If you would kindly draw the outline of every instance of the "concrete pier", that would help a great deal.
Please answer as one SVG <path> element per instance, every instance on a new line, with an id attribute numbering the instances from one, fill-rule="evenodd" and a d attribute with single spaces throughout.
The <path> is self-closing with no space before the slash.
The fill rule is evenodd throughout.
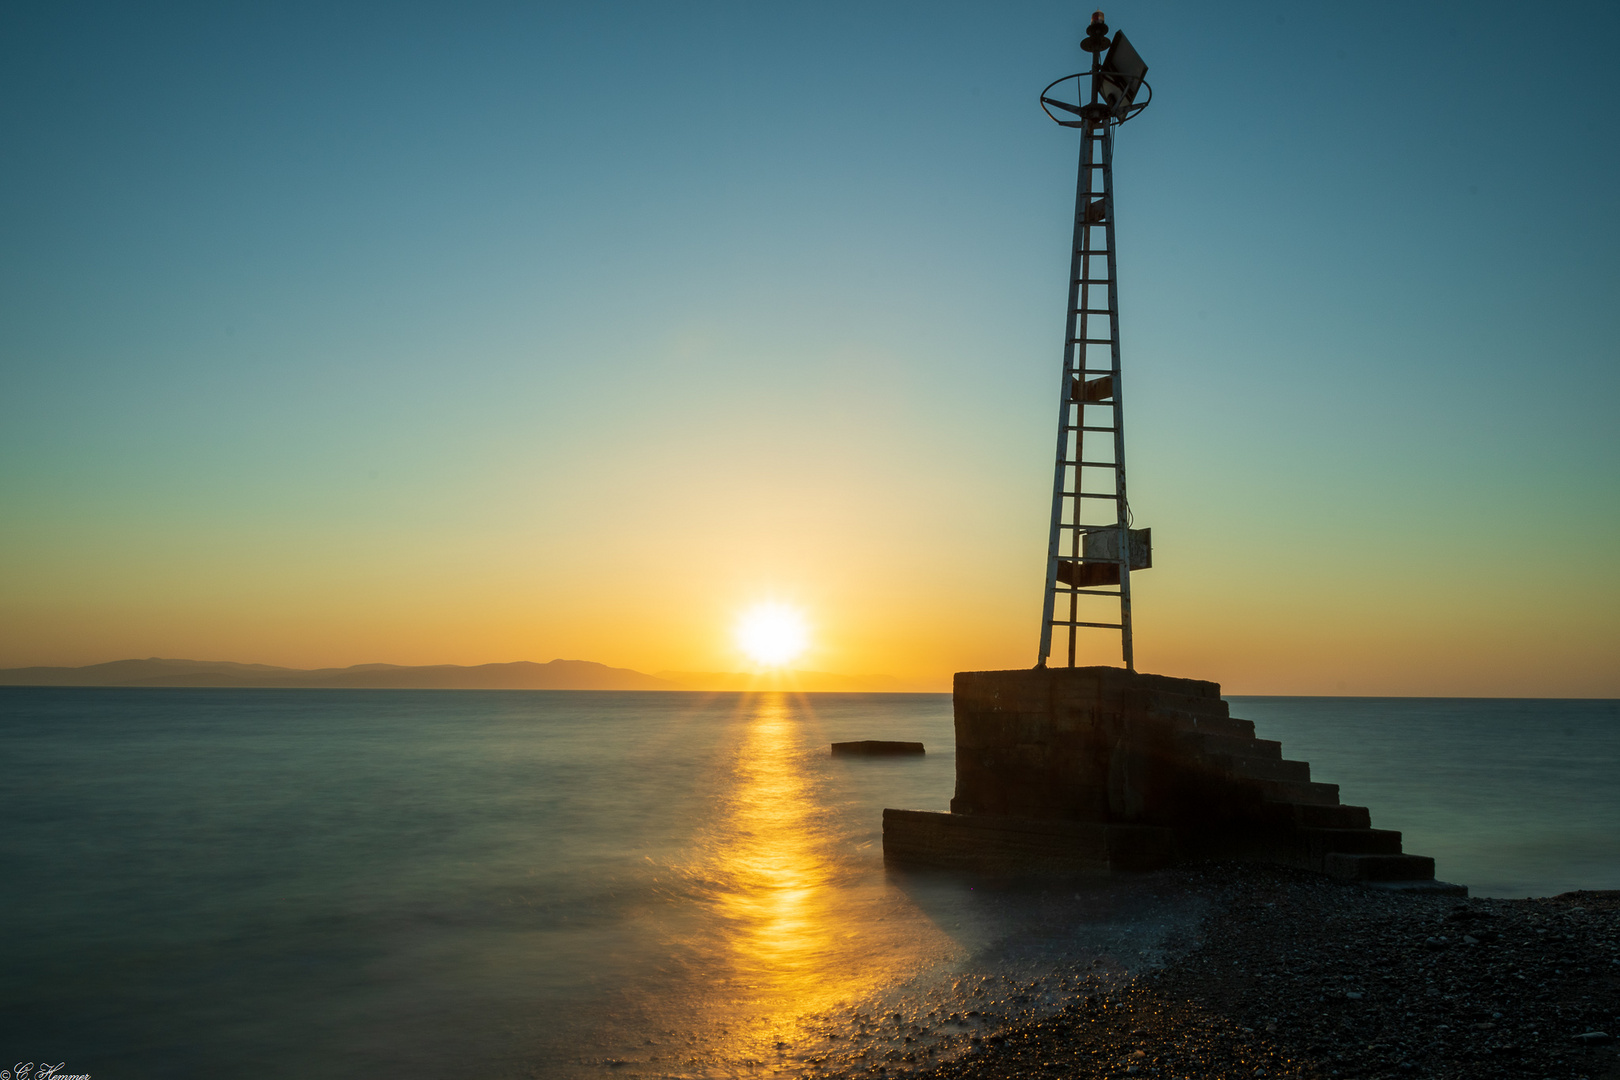
<path id="1" fill-rule="evenodd" d="M 897 862 L 1004 871 L 1018 869 L 1105 873 L 1121 869 L 1148 869 L 1193 859 L 1228 858 L 1285 864 L 1356 882 L 1466 894 L 1465 888 L 1435 881 L 1433 859 L 1402 853 L 1400 832 L 1372 828 L 1368 808 L 1340 804 L 1337 785 L 1313 781 L 1308 762 L 1285 759 L 1278 741 L 1256 738 L 1252 722 L 1232 717 L 1217 683 L 1135 673 L 1108 666 L 957 673 L 953 684 L 958 782 L 949 814 L 886 809 L 884 817 L 884 856 Z"/>

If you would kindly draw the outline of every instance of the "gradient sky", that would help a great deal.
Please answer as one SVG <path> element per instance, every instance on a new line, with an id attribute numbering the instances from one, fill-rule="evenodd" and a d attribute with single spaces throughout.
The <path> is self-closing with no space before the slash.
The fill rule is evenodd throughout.
<path id="1" fill-rule="evenodd" d="M 646 670 L 739 668 L 729 630 L 740 608 L 764 598 L 803 606 L 816 642 L 802 666 L 947 686 L 952 670 L 1030 666 L 1036 656 L 1077 136 L 1041 115 L 1037 91 L 1085 63 L 1077 47 L 1089 9 L 1058 3 L 8 4 L 0 14 L 0 192 L 0 667 L 158 656 L 312 665 L 585 659 Z M 1155 567 L 1134 579 L 1140 669 L 1221 681 L 1229 693 L 1620 696 L 1620 199 L 1619 7 L 1611 4 L 1149 4 L 1107 10 L 1150 63 L 1155 104 L 1120 133 L 1115 167 L 1132 511 L 1155 531 Z M 1099 636 L 1087 661 L 1117 663 L 1117 642 Z"/>

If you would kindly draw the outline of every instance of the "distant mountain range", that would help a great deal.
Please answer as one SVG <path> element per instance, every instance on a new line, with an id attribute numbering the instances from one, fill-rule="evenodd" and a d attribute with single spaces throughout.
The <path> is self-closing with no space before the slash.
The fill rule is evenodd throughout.
<path id="1" fill-rule="evenodd" d="M 410 666 L 371 664 L 309 670 L 230 662 L 150 658 L 125 660 L 80 667 L 37 667 L 0 669 L 0 685 L 31 686 L 171 687 L 444 689 L 689 690 L 769 690 L 891 692 L 906 689 L 898 680 L 885 676 L 846 676 L 817 672 L 787 672 L 759 675 L 734 673 L 662 672 L 657 676 L 587 661 L 557 659 L 548 663 L 520 662 L 470 666 L 448 665 Z"/>

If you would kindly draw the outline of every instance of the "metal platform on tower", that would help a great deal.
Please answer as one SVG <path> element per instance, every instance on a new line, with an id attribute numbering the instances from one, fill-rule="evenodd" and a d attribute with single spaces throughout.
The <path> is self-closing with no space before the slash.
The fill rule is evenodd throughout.
<path id="1" fill-rule="evenodd" d="M 1110 40 L 1102 11 L 1095 13 L 1081 48 L 1092 54 L 1092 69 L 1056 80 L 1041 93 L 1042 108 L 1061 126 L 1080 129 L 1081 138 L 1045 589 L 1038 668 L 1047 666 L 1056 627 L 1067 631 L 1066 666 L 1075 667 L 1081 630 L 1118 631 L 1125 668 L 1134 670 L 1130 573 L 1151 567 L 1151 530 L 1133 528 L 1127 491 L 1117 271 L 1113 161 L 1115 129 L 1144 109 L 1151 99 L 1144 63 L 1121 31 Z M 1090 78 L 1090 102 L 1068 103 L 1052 95 L 1061 84 Z"/>

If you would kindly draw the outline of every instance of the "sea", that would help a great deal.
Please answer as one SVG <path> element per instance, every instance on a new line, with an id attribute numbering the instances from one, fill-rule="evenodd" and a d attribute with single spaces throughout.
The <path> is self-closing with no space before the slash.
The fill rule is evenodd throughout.
<path id="1" fill-rule="evenodd" d="M 58 1065 L 57 1075 L 139 1078 L 716 1077 L 901 1072 L 965 1049 L 974 1035 L 1054 1007 L 1068 992 L 1150 967 L 1195 936 L 1204 901 L 1152 874 L 1097 882 L 1010 882 L 884 867 L 881 850 L 882 808 L 947 809 L 955 778 L 950 695 L 617 692 L 0 688 L 0 1064 Z M 1340 791 L 1477 896 L 1524 897 L 1620 885 L 1620 701 L 1257 697 L 1231 699 L 1233 710 Z M 924 757 L 835 758 L 830 742 L 874 738 L 924 742 Z"/>

